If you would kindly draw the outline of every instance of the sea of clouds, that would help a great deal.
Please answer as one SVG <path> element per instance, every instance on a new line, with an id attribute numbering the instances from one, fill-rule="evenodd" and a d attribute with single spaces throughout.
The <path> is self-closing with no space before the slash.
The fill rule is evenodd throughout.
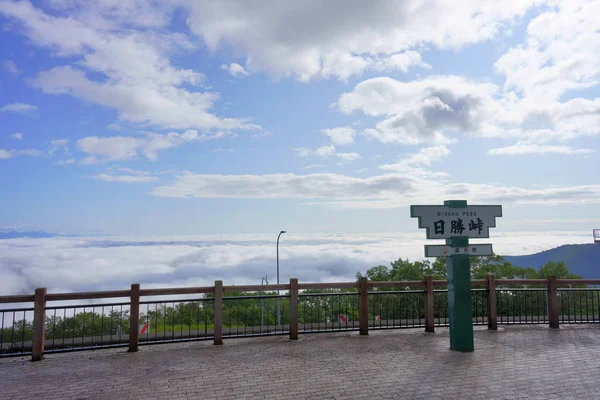
<path id="1" fill-rule="evenodd" d="M 223 280 L 225 285 L 238 284 L 261 284 L 261 278 L 267 276 L 270 283 L 276 283 L 276 235 L 217 235 L 174 237 L 60 237 L 45 239 L 22 239 L 0 240 L 0 295 L 33 293 L 36 287 L 46 287 L 49 292 L 61 292 L 127 289 L 131 283 L 140 283 L 143 288 L 197 286 L 213 285 L 215 280 Z M 280 243 L 280 282 L 287 282 L 291 276 L 305 282 L 353 281 L 358 270 L 362 272 L 374 265 L 387 264 L 400 257 L 414 260 L 423 259 L 423 245 L 443 242 L 425 240 L 425 231 L 410 233 L 336 234 L 284 234 Z M 493 242 L 495 253 L 503 255 L 531 254 L 564 244 L 591 243 L 591 232 L 505 232 L 491 232 L 492 238 L 478 242 Z"/>

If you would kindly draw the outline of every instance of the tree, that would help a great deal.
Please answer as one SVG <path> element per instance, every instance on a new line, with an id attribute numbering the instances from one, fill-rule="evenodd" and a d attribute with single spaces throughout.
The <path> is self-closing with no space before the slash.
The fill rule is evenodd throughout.
<path id="1" fill-rule="evenodd" d="M 390 273 L 389 269 L 385 266 L 384 265 L 380 265 L 371 268 L 366 271 L 366 275 L 369 280 L 374 281 L 386 281 L 390 280 Z"/>

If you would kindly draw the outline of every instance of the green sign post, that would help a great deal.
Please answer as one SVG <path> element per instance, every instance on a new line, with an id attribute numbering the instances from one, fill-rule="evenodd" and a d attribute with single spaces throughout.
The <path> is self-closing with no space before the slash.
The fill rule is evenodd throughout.
<path id="1" fill-rule="evenodd" d="M 491 245 L 469 245 L 469 238 L 489 238 L 489 227 L 495 227 L 495 218 L 503 216 L 501 206 L 467 206 L 466 200 L 445 201 L 443 206 L 411 206 L 411 217 L 419 219 L 419 228 L 426 228 L 427 239 L 445 239 L 447 246 L 425 246 L 425 256 L 447 256 L 446 261 L 448 285 L 448 299 L 450 342 L 450 348 L 455 351 L 470 352 L 474 350 L 472 315 L 472 308 L 470 262 L 470 255 L 487 255 L 492 253 Z"/>

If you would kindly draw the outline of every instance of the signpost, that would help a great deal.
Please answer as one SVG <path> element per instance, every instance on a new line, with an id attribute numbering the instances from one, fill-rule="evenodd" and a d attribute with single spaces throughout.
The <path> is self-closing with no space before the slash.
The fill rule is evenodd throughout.
<path id="1" fill-rule="evenodd" d="M 474 244 L 467 247 L 454 247 L 446 245 L 425 245 L 425 257 L 447 257 L 451 256 L 455 254 L 465 254 L 477 256 L 489 256 L 493 254 L 492 245 L 490 244 Z"/>
<path id="2" fill-rule="evenodd" d="M 469 256 L 492 255 L 492 244 L 469 245 L 469 238 L 489 238 L 489 227 L 495 227 L 495 218 L 502 217 L 502 206 L 490 206 L 486 205 L 468 206 L 465 200 L 454 201 L 445 201 L 443 206 L 437 205 L 425 206 L 415 205 L 411 206 L 411 218 L 418 218 L 419 228 L 426 229 L 426 239 L 446 239 L 446 245 L 425 245 L 425 257 L 432 257 L 445 256 L 447 269 L 450 341 L 450 346 L 452 350 L 464 352 L 474 351 L 473 336 L 470 267 Z"/>

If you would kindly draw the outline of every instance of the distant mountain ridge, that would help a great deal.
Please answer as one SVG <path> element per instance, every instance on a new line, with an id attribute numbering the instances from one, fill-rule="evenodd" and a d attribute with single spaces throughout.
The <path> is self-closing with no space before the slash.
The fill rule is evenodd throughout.
<path id="1" fill-rule="evenodd" d="M 11 231 L 6 232 L 0 232 L 0 239 L 4 239 L 27 238 L 50 238 L 60 236 L 62 235 L 40 231 L 29 231 L 25 232 Z"/>
<path id="2" fill-rule="evenodd" d="M 537 270 L 550 261 L 556 262 L 563 261 L 571 273 L 582 276 L 587 279 L 596 279 L 600 278 L 600 244 L 595 244 L 585 244 L 563 245 L 552 249 L 529 255 L 515 256 L 504 256 L 503 258 L 515 266 L 526 267 L 531 267 Z"/>

